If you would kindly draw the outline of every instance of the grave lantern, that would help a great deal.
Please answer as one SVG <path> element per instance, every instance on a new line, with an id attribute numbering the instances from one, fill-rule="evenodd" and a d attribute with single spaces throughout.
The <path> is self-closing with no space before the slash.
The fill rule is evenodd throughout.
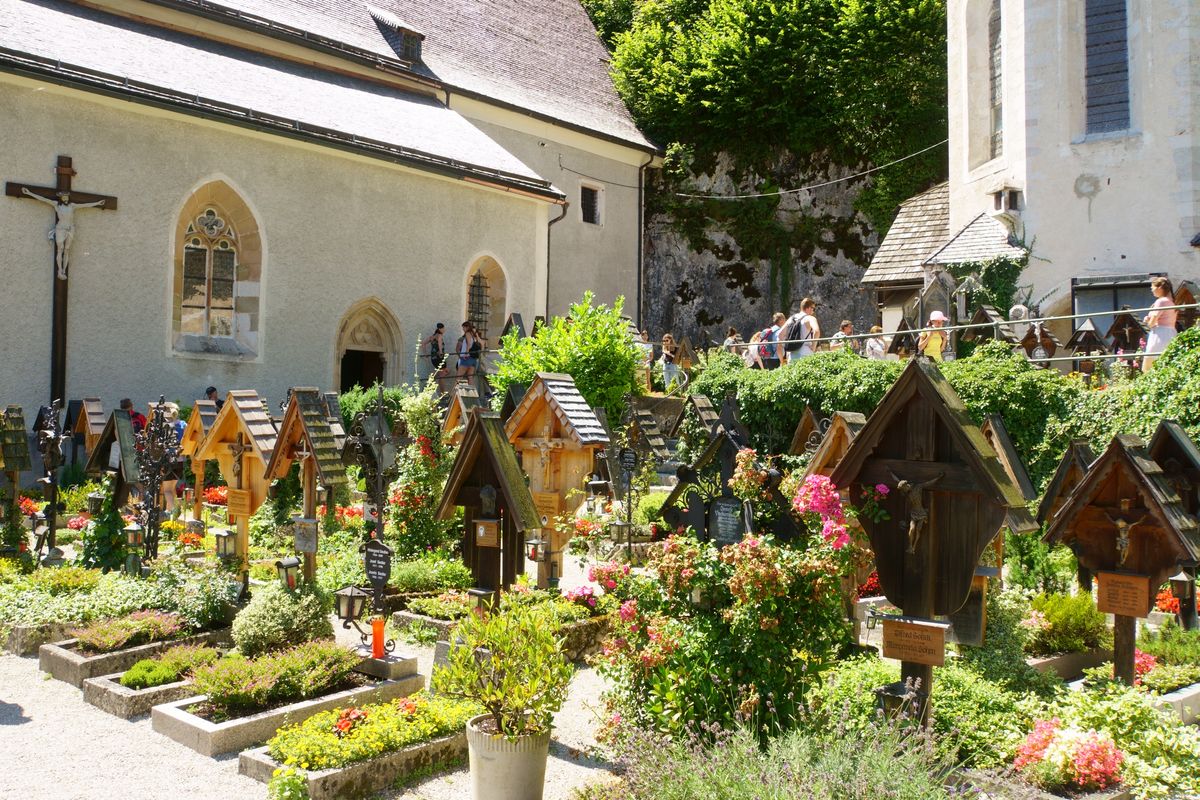
<path id="1" fill-rule="evenodd" d="M 482 616 L 494 607 L 496 600 L 496 591 L 488 589 L 473 588 L 468 590 L 468 603 L 471 611 Z"/>
<path id="2" fill-rule="evenodd" d="M 236 558 L 237 554 L 236 547 L 236 533 L 225 529 L 214 529 L 213 533 L 215 542 L 215 554 L 223 561 L 231 561 Z"/>
<path id="3" fill-rule="evenodd" d="M 87 509 L 90 516 L 95 517 L 101 513 L 105 494 L 100 491 L 95 491 L 87 494 Z"/>
<path id="4" fill-rule="evenodd" d="M 362 615 L 369 593 L 355 586 L 349 586 L 335 591 L 335 609 L 337 618 L 343 622 L 343 628 L 348 629 Z"/>
<path id="5" fill-rule="evenodd" d="M 587 500 L 588 510 L 593 514 L 598 514 L 602 512 L 604 501 L 607 495 L 608 482 L 600 478 L 599 474 L 594 473 L 587 484 L 588 495 Z"/>
<path id="6" fill-rule="evenodd" d="M 276 561 L 275 564 L 281 582 L 289 589 L 296 589 L 301 562 L 299 557 L 293 556 Z"/>
<path id="7" fill-rule="evenodd" d="M 127 525 L 124 529 L 127 545 L 132 549 L 138 549 L 143 545 L 144 539 L 144 529 L 138 522 L 134 521 Z"/>
<path id="8" fill-rule="evenodd" d="M 1182 602 L 1191 599 L 1194 593 L 1194 578 L 1186 572 L 1182 570 L 1180 572 L 1172 576 L 1168 579 L 1171 587 L 1171 592 L 1174 597 Z"/>
<path id="9" fill-rule="evenodd" d="M 548 539 L 534 537 L 526 540 L 526 546 L 528 549 L 528 559 L 539 564 L 546 562 L 549 558 L 549 551 L 550 543 Z"/>

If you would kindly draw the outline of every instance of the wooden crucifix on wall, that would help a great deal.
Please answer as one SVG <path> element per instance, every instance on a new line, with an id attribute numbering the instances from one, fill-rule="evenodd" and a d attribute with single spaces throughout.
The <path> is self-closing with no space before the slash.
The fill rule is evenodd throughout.
<path id="1" fill-rule="evenodd" d="M 86 208 L 117 210 L 117 197 L 76 191 L 72 187 L 72 179 L 76 174 L 69 156 L 58 156 L 55 186 L 49 187 L 13 182 L 6 182 L 5 191 L 7 196 L 35 200 L 50 205 L 56 216 L 48 237 L 53 243 L 54 276 L 53 285 L 51 363 L 51 399 L 65 400 L 67 313 L 67 283 L 71 248 L 75 233 L 74 215 L 77 209 Z"/>

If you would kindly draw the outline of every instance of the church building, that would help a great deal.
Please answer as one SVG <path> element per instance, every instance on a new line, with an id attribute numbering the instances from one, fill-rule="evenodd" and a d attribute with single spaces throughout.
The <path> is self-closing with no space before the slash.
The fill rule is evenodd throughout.
<path id="1" fill-rule="evenodd" d="M 949 269 L 1001 258 L 1026 262 L 1020 281 L 1030 304 L 1046 315 L 1095 312 L 1151 305 L 1150 278 L 1164 274 L 1176 285 L 1200 278 L 1200 3 L 1184 0 L 948 0 L 948 182 L 906 201 L 862 281 L 876 287 L 885 327 L 892 331 L 902 316 L 916 324 L 922 293 L 946 294 L 937 285 Z M 1096 318 L 1096 329 L 1107 330 L 1112 315 Z M 1071 330 L 1064 326 L 1057 334 L 1065 341 Z"/>
<path id="2" fill-rule="evenodd" d="M 66 367 L 62 401 L 97 395 L 111 408 L 124 396 L 141 406 L 161 393 L 190 405 L 209 386 L 256 389 L 275 404 L 294 384 L 338 388 L 422 377 L 430 370 L 417 345 L 443 321 L 450 349 L 469 318 L 494 348 L 507 318 L 560 314 L 588 288 L 604 303 L 623 295 L 630 315 L 640 307 L 642 187 L 658 151 L 638 130 L 608 75 L 608 54 L 578 0 L 464 0 L 447 5 L 398 0 L 0 0 L 0 286 L 0 402 L 33 407 L 49 401 L 53 340 Z"/>

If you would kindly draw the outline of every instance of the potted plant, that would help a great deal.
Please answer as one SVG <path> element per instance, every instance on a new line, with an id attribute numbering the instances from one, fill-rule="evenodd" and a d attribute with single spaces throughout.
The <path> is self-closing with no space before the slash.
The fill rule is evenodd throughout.
<path id="1" fill-rule="evenodd" d="M 450 650 L 447 664 L 433 674 L 435 691 L 477 702 L 487 711 L 466 723 L 473 800 L 538 800 L 542 798 L 553 714 L 563 706 L 572 672 L 554 632 L 555 626 L 530 607 L 516 606 L 499 613 L 470 613 L 456 628 L 456 643 Z"/>

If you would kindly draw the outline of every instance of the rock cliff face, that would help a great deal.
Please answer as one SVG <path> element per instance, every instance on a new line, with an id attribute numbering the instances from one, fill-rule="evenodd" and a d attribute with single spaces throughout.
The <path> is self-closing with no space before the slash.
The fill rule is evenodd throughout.
<path id="1" fill-rule="evenodd" d="M 859 283 L 879 240 L 865 217 L 854 210 L 854 200 L 867 183 L 858 178 L 773 197 L 749 200 L 708 200 L 679 197 L 660 185 L 653 188 L 659 196 L 649 198 L 645 234 L 645 320 L 655 341 L 669 330 L 677 339 L 688 335 L 696 346 L 722 340 L 729 325 L 737 328 L 745 339 L 770 324 L 773 311 L 794 312 L 804 296 L 812 296 L 819 302 L 817 313 L 824 335 L 832 335 L 843 318 L 853 320 L 856 332 L 865 332 L 876 316 L 873 294 Z M 779 157 L 766 176 L 736 173 L 728 157 L 719 156 L 708 172 L 691 174 L 686 192 L 717 195 L 753 194 L 826 183 L 855 173 L 853 168 L 801 166 L 792 156 Z"/>

